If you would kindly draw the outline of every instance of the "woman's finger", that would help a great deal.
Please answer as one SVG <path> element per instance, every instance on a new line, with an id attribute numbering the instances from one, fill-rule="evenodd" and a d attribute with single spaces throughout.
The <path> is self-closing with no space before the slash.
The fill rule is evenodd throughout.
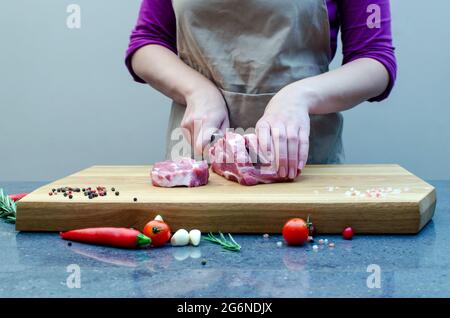
<path id="1" fill-rule="evenodd" d="M 274 148 L 278 174 L 281 178 L 287 177 L 288 173 L 288 169 L 287 146 L 286 129 L 283 123 L 277 123 L 275 124 L 271 124 L 271 133 L 273 141 Z"/>
<path id="2" fill-rule="evenodd" d="M 192 122 L 189 118 L 185 117 L 181 122 L 180 127 L 182 128 L 182 132 L 184 136 L 186 141 L 189 145 L 192 149 L 193 148 L 194 138 L 193 131 L 193 127 Z"/>
<path id="3" fill-rule="evenodd" d="M 257 155 L 261 163 L 267 164 L 273 161 L 271 154 L 271 147 L 272 141 L 269 123 L 263 119 L 257 123 L 256 128 L 256 132 L 258 143 L 258 151 Z"/>
<path id="4" fill-rule="evenodd" d="M 289 179 L 293 179 L 297 177 L 298 168 L 299 162 L 299 128 L 294 125 L 288 125 L 286 129 L 287 139 L 287 152 L 288 162 L 288 175 Z"/>
<path id="5" fill-rule="evenodd" d="M 307 162 L 309 150 L 309 144 L 310 126 L 310 122 L 308 117 L 306 120 L 302 121 L 299 132 L 299 162 L 298 167 L 301 171 L 303 169 Z"/>

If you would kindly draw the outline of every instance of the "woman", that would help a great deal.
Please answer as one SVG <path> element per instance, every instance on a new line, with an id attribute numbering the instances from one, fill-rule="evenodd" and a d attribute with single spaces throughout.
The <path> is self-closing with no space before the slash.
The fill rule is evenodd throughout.
<path id="1" fill-rule="evenodd" d="M 274 148 L 279 176 L 293 179 L 306 163 L 340 163 L 343 159 L 342 132 L 343 120 L 340 112 L 366 101 L 381 101 L 389 95 L 395 81 L 396 65 L 391 33 L 389 0 L 171 0 L 143 0 L 137 24 L 131 35 L 125 62 L 136 81 L 145 82 L 173 99 L 169 130 L 181 126 L 190 132 L 192 147 L 200 154 L 210 142 L 210 129 L 243 128 L 255 127 L 262 149 Z M 341 29 L 344 59 L 342 67 L 329 72 L 328 66 L 336 53 L 338 29 Z M 173 145 L 169 139 L 168 151 Z"/>

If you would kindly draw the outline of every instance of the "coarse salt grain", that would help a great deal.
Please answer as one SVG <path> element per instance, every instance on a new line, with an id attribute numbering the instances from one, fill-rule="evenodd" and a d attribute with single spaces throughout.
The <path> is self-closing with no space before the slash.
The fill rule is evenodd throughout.
<path id="1" fill-rule="evenodd" d="M 277 243 L 277 247 L 282 247 L 282 242 L 277 242 L 276 245 Z"/>
<path id="2" fill-rule="evenodd" d="M 317 251 L 319 247 L 317 245 L 313 245 L 312 247 L 314 251 Z"/>
<path id="3" fill-rule="evenodd" d="M 331 244 L 330 242 L 328 246 L 331 248 L 334 248 L 335 247 L 335 243 L 331 242 Z"/>
<path id="4" fill-rule="evenodd" d="M 317 242 L 321 245 L 325 244 L 324 243 L 324 240 L 322 239 L 321 239 Z"/>

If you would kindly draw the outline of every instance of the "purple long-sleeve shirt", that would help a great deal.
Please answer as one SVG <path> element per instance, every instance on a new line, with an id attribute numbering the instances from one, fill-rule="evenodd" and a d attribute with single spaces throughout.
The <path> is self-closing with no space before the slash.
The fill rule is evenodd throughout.
<path id="1" fill-rule="evenodd" d="M 369 101 L 381 101 L 389 95 L 395 82 L 397 66 L 392 41 L 390 7 L 389 0 L 326 0 L 330 26 L 330 45 L 333 58 L 336 54 L 338 33 L 340 28 L 343 51 L 343 64 L 361 58 L 372 58 L 383 64 L 388 72 L 390 79 L 389 84 L 384 93 Z M 145 45 L 154 44 L 163 46 L 176 53 L 176 22 L 171 0 L 143 0 L 141 6 L 137 23 L 131 34 L 125 61 L 128 68 L 134 79 L 139 82 L 144 83 L 144 81 L 136 75 L 131 66 L 131 57 L 136 50 Z M 368 28 L 368 19 L 374 11 L 370 10 L 375 5 L 380 9 L 381 19 L 380 27 Z"/>

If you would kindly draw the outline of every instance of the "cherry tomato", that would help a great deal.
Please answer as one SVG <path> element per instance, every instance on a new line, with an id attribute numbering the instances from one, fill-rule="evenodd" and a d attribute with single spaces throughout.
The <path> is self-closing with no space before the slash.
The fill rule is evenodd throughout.
<path id="1" fill-rule="evenodd" d="M 342 234 L 343 238 L 347 240 L 351 240 L 354 234 L 353 229 L 351 227 L 347 227 L 343 230 Z"/>
<path id="2" fill-rule="evenodd" d="M 156 220 L 152 220 L 145 225 L 143 232 L 146 236 L 150 237 L 152 241 L 152 246 L 157 247 L 162 246 L 167 243 L 170 239 L 171 235 L 170 228 L 165 222 Z"/>
<path id="3" fill-rule="evenodd" d="M 299 218 L 295 218 L 288 221 L 284 226 L 282 230 L 282 234 L 284 238 L 288 245 L 303 245 L 308 240 L 309 232 L 309 227 L 307 223 L 303 219 Z"/>

